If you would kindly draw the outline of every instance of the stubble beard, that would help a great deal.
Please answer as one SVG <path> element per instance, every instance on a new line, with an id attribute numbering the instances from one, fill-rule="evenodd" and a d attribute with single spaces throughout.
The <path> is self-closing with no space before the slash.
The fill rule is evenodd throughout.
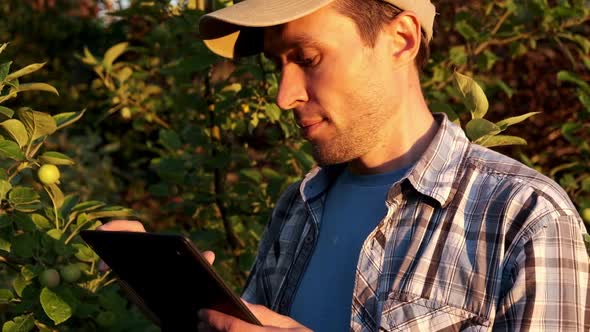
<path id="1" fill-rule="evenodd" d="M 326 142 L 310 142 L 312 146 L 312 155 L 318 165 L 322 167 L 332 165 L 346 163 L 359 158 L 369 153 L 374 146 L 380 142 L 380 129 L 384 122 L 379 111 L 368 112 L 345 128 L 339 128 L 335 136 Z"/>

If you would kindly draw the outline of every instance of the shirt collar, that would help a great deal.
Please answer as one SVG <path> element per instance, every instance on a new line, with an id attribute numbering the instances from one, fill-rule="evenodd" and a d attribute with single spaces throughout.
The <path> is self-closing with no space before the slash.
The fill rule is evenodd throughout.
<path id="1" fill-rule="evenodd" d="M 417 191 L 438 201 L 441 206 L 445 207 L 452 199 L 457 190 L 456 179 L 460 178 L 469 144 L 468 140 L 463 131 L 459 126 L 449 121 L 446 115 L 442 113 L 434 113 L 434 118 L 439 124 L 439 129 L 426 150 L 408 174 L 407 179 Z M 300 187 L 300 192 L 304 201 L 310 200 L 325 192 L 346 166 L 346 164 L 339 164 L 323 167 L 314 167 L 305 177 Z"/>
<path id="2" fill-rule="evenodd" d="M 461 127 L 451 122 L 444 113 L 434 113 L 435 120 L 439 123 L 439 129 L 429 145 L 408 176 L 408 180 L 417 191 L 438 201 L 443 208 L 452 200 L 457 190 L 458 180 L 461 176 L 468 151 L 470 142 L 465 135 Z"/>

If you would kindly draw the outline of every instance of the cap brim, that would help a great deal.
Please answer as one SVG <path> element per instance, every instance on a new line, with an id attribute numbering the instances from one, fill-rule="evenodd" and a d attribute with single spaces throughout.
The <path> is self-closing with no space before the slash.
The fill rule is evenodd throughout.
<path id="1" fill-rule="evenodd" d="M 256 54 L 263 50 L 263 28 L 282 24 L 292 21 L 307 15 L 329 4 L 335 0 L 247 0 L 205 15 L 199 20 L 199 34 L 209 49 L 220 56 L 234 59 L 240 57 Z"/>

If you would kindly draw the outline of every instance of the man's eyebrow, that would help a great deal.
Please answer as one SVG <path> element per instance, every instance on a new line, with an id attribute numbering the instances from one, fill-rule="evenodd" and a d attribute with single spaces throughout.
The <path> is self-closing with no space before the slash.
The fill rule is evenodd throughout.
<path id="1" fill-rule="evenodd" d="M 266 57 L 271 58 L 276 57 L 276 55 L 281 53 L 287 50 L 295 48 L 300 48 L 309 47 L 320 48 L 322 44 L 312 37 L 307 35 L 301 35 L 293 37 L 288 43 L 279 43 L 278 47 L 276 42 L 269 45 L 265 44 L 263 52 Z"/>

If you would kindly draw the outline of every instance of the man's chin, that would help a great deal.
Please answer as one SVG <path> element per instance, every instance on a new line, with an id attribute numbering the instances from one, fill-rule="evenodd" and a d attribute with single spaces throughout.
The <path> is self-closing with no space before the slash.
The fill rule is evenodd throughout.
<path id="1" fill-rule="evenodd" d="M 316 146 L 313 146 L 312 152 L 312 156 L 318 166 L 323 167 L 339 164 L 345 163 L 350 161 L 355 158 L 349 156 L 344 153 L 337 151 L 331 151 L 323 148 L 323 150 Z"/>

